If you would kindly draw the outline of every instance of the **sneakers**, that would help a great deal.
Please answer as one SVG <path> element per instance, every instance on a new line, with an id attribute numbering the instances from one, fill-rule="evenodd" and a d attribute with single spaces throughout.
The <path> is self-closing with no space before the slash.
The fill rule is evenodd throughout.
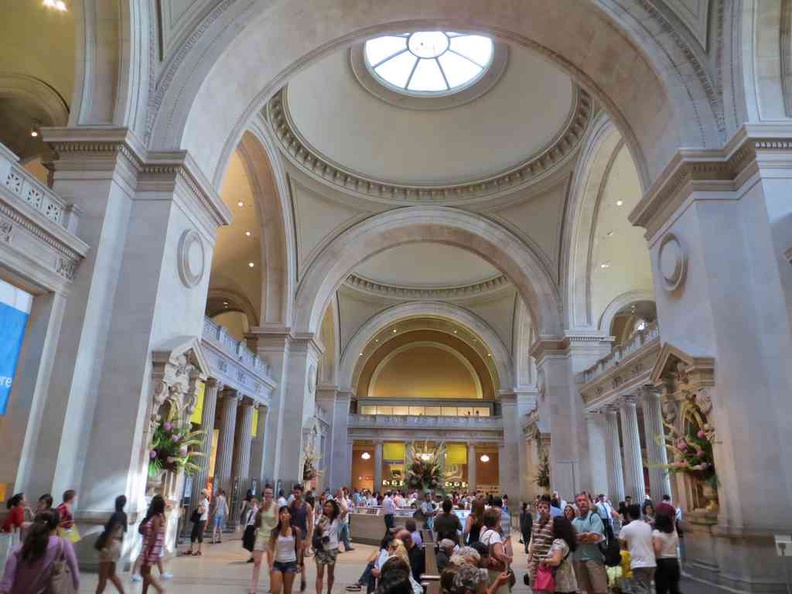
<path id="1" fill-rule="evenodd" d="M 167 571 L 160 575 L 163 580 L 169 580 L 173 578 L 173 574 L 171 572 Z"/>
<path id="2" fill-rule="evenodd" d="M 137 574 L 133 574 L 130 578 L 130 581 L 135 582 L 141 582 L 142 580 L 142 576 Z"/>

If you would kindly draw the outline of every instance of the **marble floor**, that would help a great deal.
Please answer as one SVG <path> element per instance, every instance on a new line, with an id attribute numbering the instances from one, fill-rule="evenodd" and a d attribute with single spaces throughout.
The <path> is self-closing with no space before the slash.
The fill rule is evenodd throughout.
<path id="1" fill-rule="evenodd" d="M 202 557 L 181 556 L 169 562 L 165 569 L 175 574 L 171 580 L 163 582 L 166 592 L 174 594 L 248 593 L 250 585 L 252 565 L 245 562 L 249 555 L 241 547 L 240 540 L 232 540 L 222 544 L 205 545 Z M 336 581 L 333 594 L 343 594 L 345 586 L 354 582 L 359 576 L 369 555 L 374 551 L 375 547 L 357 544 L 354 551 L 339 555 L 336 570 Z M 526 566 L 526 557 L 521 551 L 516 553 L 514 567 L 518 580 L 513 592 L 517 594 L 530 594 L 530 589 L 523 585 L 522 577 Z M 687 594 L 715 594 L 716 589 L 684 579 L 681 590 Z M 90 593 L 96 590 L 97 574 L 83 573 L 79 593 Z M 129 572 L 121 575 L 126 593 L 138 593 L 142 591 L 141 584 L 131 582 Z M 315 563 L 308 559 L 308 594 L 314 594 Z M 264 570 L 258 589 L 259 594 L 267 594 L 267 578 Z M 115 590 L 110 583 L 105 591 L 112 594 Z"/>

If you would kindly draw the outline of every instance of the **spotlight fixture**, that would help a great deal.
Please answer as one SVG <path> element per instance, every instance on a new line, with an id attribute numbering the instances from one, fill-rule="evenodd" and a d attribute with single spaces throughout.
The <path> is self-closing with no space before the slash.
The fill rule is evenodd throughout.
<path id="1" fill-rule="evenodd" d="M 361 458 L 364 460 L 368 460 L 372 457 L 371 456 L 368 452 L 364 452 L 361 454 Z"/>
<path id="2" fill-rule="evenodd" d="M 64 0 L 43 0 L 43 5 L 47 8 L 51 8 L 63 12 L 67 11 L 67 6 Z"/>
<path id="3" fill-rule="evenodd" d="M 394 328 L 393 331 L 393 333 L 397 333 L 397 329 Z"/>
<path id="4" fill-rule="evenodd" d="M 240 200 L 240 201 L 237 202 L 237 206 L 239 207 L 243 207 L 244 206 L 244 202 Z"/>
<path id="5" fill-rule="evenodd" d="M 247 237 L 251 237 L 252 234 L 251 231 L 246 231 L 245 234 Z"/>
<path id="6" fill-rule="evenodd" d="M 480 457 L 480 461 L 484 463 L 489 462 L 490 460 L 489 456 L 485 454 L 484 454 Z"/>
<path id="7" fill-rule="evenodd" d="M 491 357 L 491 353 L 487 353 L 487 356 L 490 357 Z"/>
<path id="8" fill-rule="evenodd" d="M 363 355 L 362 351 L 359 355 L 360 356 L 362 357 Z"/>
<path id="9" fill-rule="evenodd" d="M 621 207 L 623 205 L 623 201 L 621 200 L 617 200 L 616 202 L 616 206 L 619 207 Z"/>
<path id="10" fill-rule="evenodd" d="M 249 262 L 248 265 L 250 268 L 254 268 L 255 265 L 254 262 Z"/>
<path id="11" fill-rule="evenodd" d="M 379 339 L 375 339 L 375 342 L 378 343 L 379 341 Z"/>

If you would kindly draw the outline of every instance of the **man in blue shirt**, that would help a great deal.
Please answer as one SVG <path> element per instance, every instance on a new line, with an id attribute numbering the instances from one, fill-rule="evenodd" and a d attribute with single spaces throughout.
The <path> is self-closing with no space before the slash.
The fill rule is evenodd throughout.
<path id="1" fill-rule="evenodd" d="M 593 512 L 591 508 L 591 502 L 587 494 L 581 493 L 575 499 L 580 515 L 572 521 L 577 531 L 579 545 L 573 556 L 573 564 L 578 583 L 579 589 L 585 591 L 589 594 L 608 594 L 607 575 L 602 554 L 598 545 L 604 538 L 604 528 L 602 520 L 598 514 Z"/>

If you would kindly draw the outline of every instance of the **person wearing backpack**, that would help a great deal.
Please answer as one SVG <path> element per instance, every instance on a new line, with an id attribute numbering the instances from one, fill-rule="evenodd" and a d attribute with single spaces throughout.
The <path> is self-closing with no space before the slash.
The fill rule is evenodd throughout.
<path id="1" fill-rule="evenodd" d="M 589 594 L 607 594 L 608 588 L 606 571 L 602 552 L 599 545 L 605 539 L 605 531 L 601 517 L 591 509 L 591 501 L 586 493 L 577 494 L 575 501 L 579 511 L 579 515 L 572 523 L 578 534 L 578 547 L 573 556 L 573 564 L 579 587 Z"/>
<path id="2" fill-rule="evenodd" d="M 79 569 L 71 541 L 57 536 L 59 517 L 56 511 L 48 510 L 37 513 L 29 528 L 23 543 L 15 548 L 6 560 L 5 571 L 0 586 L 0 594 L 36 594 L 43 591 L 59 594 L 71 594 L 79 591 Z"/>

